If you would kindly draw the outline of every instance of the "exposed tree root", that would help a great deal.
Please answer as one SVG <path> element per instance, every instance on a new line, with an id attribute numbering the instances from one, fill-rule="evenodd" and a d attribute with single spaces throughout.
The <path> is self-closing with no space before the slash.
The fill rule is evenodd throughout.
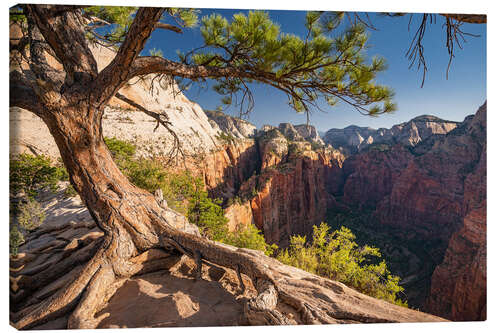
<path id="1" fill-rule="evenodd" d="M 254 298 L 247 302 L 244 309 L 246 318 L 251 325 L 289 325 L 294 323 L 276 309 L 278 302 L 278 294 L 273 284 L 268 281 L 258 279 L 256 288 L 259 294 Z"/>
<path id="2" fill-rule="evenodd" d="M 241 274 L 240 266 L 238 265 L 237 264 L 236 271 L 238 279 L 240 285 L 241 293 L 244 293 L 245 291 L 245 287 Z"/>
<path id="3" fill-rule="evenodd" d="M 65 288 L 61 289 L 41 303 L 33 306 L 28 307 L 15 314 L 15 317 L 20 319 L 15 324 L 16 329 L 28 329 L 58 317 L 72 310 L 77 303 L 82 293 L 101 266 L 104 252 L 104 248 L 101 248 L 94 257 L 87 264 L 76 279 L 69 285 Z"/>
<path id="4" fill-rule="evenodd" d="M 361 294 L 337 282 L 323 278 L 283 264 L 259 251 L 238 248 L 206 239 L 193 230 L 190 234 L 172 226 L 186 226 L 171 210 L 159 211 L 153 203 L 143 208 L 149 221 L 142 226 L 151 228 L 147 233 L 155 233 L 159 243 L 148 250 L 138 251 L 128 230 L 120 228 L 102 240 L 91 241 L 87 244 L 70 241 L 59 251 L 54 259 L 41 254 L 39 258 L 21 259 L 25 261 L 13 274 L 18 274 L 18 287 L 27 294 L 21 310 L 13 315 L 11 319 L 19 329 L 29 329 L 71 313 L 68 320 L 68 328 L 96 328 L 108 314 L 99 314 L 116 291 L 126 280 L 138 274 L 168 269 L 178 262 L 180 256 L 172 256 L 171 251 L 177 251 L 192 258 L 196 266 L 195 277 L 201 278 L 202 265 L 226 267 L 235 271 L 241 289 L 244 290 L 242 273 L 250 279 L 258 294 L 244 305 L 243 312 L 247 323 L 254 325 L 313 324 L 355 322 L 441 321 L 436 317 L 403 308 Z M 89 257 L 86 249 L 98 249 L 96 254 L 79 270 L 75 270 L 74 265 Z M 76 276 L 75 280 L 67 286 L 62 286 L 69 278 L 56 279 L 67 273 Z M 27 281 L 33 281 L 36 288 L 30 288 Z M 33 276 L 25 276 L 27 271 Z"/>
<path id="5" fill-rule="evenodd" d="M 194 252 L 199 252 L 204 262 L 209 262 L 233 269 L 250 277 L 258 293 L 257 297 L 249 301 L 245 308 L 245 314 L 250 324 L 258 325 L 269 324 L 273 325 L 294 323 L 288 318 L 293 317 L 292 313 L 281 313 L 277 306 L 281 302 L 290 306 L 300 315 L 299 323 L 306 324 L 313 324 L 347 322 L 388 322 L 421 321 L 440 321 L 441 319 L 433 316 L 407 309 L 361 294 L 337 282 L 322 278 L 298 269 L 285 265 L 274 259 L 266 256 L 260 251 L 239 248 L 215 242 L 167 227 L 161 239 L 167 248 L 173 243 L 194 258 Z"/>
<path id="6" fill-rule="evenodd" d="M 81 250 L 59 255 L 55 254 L 58 258 L 53 258 L 61 260 L 51 260 L 51 264 L 44 264 L 43 270 L 31 272 L 23 272 L 24 275 L 17 281 L 18 286 L 26 290 L 37 290 L 41 287 L 47 285 L 47 284 L 68 272 L 78 263 L 86 263 L 99 248 L 99 242 L 92 242 L 85 246 Z"/>
<path id="7" fill-rule="evenodd" d="M 14 326 L 19 329 L 29 329 L 65 315 L 73 311 L 68 321 L 68 328 L 96 328 L 101 321 L 110 314 L 103 314 L 98 317 L 94 317 L 106 304 L 116 291 L 128 278 L 138 274 L 144 274 L 173 266 L 179 259 L 161 249 L 152 249 L 144 252 L 128 260 L 111 260 L 107 257 L 113 253 L 113 243 L 109 238 L 103 242 L 99 240 L 73 252 L 65 258 L 48 266 L 46 270 L 37 270 L 32 277 L 33 282 L 39 278 L 43 279 L 31 288 L 27 288 L 27 279 L 30 276 L 20 275 L 23 298 L 28 301 L 20 303 L 22 310 L 11 315 L 11 320 L 15 322 Z M 65 274 L 62 268 L 77 264 L 81 258 L 82 251 L 92 254 L 96 251 L 90 249 L 98 247 L 98 252 L 87 263 L 84 267 L 77 267 Z M 36 289 L 50 278 L 55 278 L 59 274 L 63 274 L 60 278 L 42 288 Z M 123 275 L 117 276 L 114 269 L 121 263 L 122 268 L 116 270 Z M 50 277 L 45 272 L 52 272 Z M 36 291 L 32 295 L 30 291 Z"/>
<path id="8" fill-rule="evenodd" d="M 120 283 L 116 283 L 116 277 L 110 264 L 107 263 L 102 265 L 98 271 L 93 277 L 85 291 L 78 305 L 68 320 L 68 329 L 75 329 L 79 328 L 86 329 L 94 329 L 105 318 L 110 314 L 103 314 L 97 318 L 95 318 L 95 314 L 102 309 L 102 308 L 120 285 Z"/>

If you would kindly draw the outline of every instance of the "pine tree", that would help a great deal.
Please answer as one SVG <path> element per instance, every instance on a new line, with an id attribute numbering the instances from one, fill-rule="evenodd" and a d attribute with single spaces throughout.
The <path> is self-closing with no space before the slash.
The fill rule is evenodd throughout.
<path id="1" fill-rule="evenodd" d="M 10 105 L 31 111 L 43 120 L 55 140 L 72 185 L 82 199 L 98 226 L 105 234 L 94 255 L 82 268 L 75 280 L 37 305 L 16 314 L 12 320 L 18 329 L 27 329 L 71 312 L 68 328 L 94 328 L 103 317 L 94 317 L 104 301 L 101 296 L 105 291 L 108 296 L 117 288 L 116 280 L 133 276 L 147 264 L 148 251 L 164 248 L 168 251 L 178 250 L 195 258 L 198 263 L 207 262 L 231 268 L 251 278 L 259 295 L 247 303 L 245 313 L 251 323 L 287 324 L 291 321 L 277 309 L 278 302 L 285 302 L 301 314 L 300 323 L 335 323 L 336 304 L 321 301 L 334 296 L 335 283 L 304 272 L 296 273 L 314 283 L 318 297 L 306 297 L 307 288 L 297 289 L 305 280 L 285 274 L 287 267 L 257 251 L 245 250 L 211 241 L 194 232 L 188 233 L 171 226 L 181 217 L 160 204 L 151 193 L 132 184 L 115 163 L 103 136 L 102 123 L 104 109 L 112 97 L 117 97 L 153 118 L 179 141 L 169 123 L 159 115 L 119 94 L 119 89 L 132 80 L 152 73 L 190 81 L 215 80 L 214 89 L 223 96 L 224 102 L 251 106 L 253 99 L 248 83 L 261 83 L 275 88 L 288 96 L 290 106 L 298 112 L 311 112 L 322 98 L 331 105 L 343 100 L 359 111 L 373 115 L 394 111 L 391 89 L 375 82 L 376 75 L 386 67 L 381 58 L 365 59 L 367 37 L 362 26 L 356 25 L 344 31 L 322 24 L 319 13 L 308 13 L 305 22 L 308 35 L 304 38 L 282 32 L 266 13 L 258 11 L 235 15 L 229 20 L 216 14 L 201 18 L 199 23 L 204 45 L 175 59 L 166 59 L 157 51 L 149 56 L 139 56 L 154 29 L 165 29 L 177 34 L 199 22 L 197 10 L 168 8 L 97 7 L 60 5 L 19 5 L 11 9 L 11 22 L 20 26 L 24 36 L 10 40 Z M 51 269 L 38 273 L 32 285 L 43 286 L 76 266 L 69 258 L 64 258 Z M 113 60 L 100 71 L 89 47 L 89 43 L 100 43 L 117 50 Z M 389 320 L 401 320 L 384 311 L 384 306 L 365 299 L 357 305 Z M 61 63 L 62 69 L 52 67 L 47 58 L 48 54 Z M 368 321 L 374 318 L 363 319 L 346 310 L 342 315 L 347 321 L 350 317 Z M 407 318 L 415 318 L 421 314 L 407 312 Z M 105 27 L 104 35 L 100 33 L 99 27 Z"/>

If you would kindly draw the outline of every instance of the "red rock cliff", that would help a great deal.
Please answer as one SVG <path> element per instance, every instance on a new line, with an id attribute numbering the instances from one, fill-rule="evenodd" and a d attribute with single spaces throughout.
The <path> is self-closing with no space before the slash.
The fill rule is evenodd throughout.
<path id="1" fill-rule="evenodd" d="M 348 158 L 344 164 L 345 184 L 343 190 L 345 203 L 363 208 L 375 208 L 375 215 L 380 225 L 390 227 L 393 233 L 412 241 L 419 240 L 434 241 L 434 246 L 422 250 L 427 251 L 428 259 L 436 265 L 427 301 L 423 305 L 423 310 L 454 320 L 485 320 L 486 301 L 486 105 L 482 105 L 474 117 L 469 117 L 454 130 L 446 135 L 434 135 L 411 149 L 397 146 L 369 150 Z"/>
<path id="2" fill-rule="evenodd" d="M 267 241 L 283 247 L 288 245 L 290 236 L 295 234 L 308 235 L 312 230 L 312 225 L 317 224 L 324 220 L 327 209 L 334 201 L 333 193 L 342 185 L 341 169 L 344 156 L 335 150 L 322 149 L 314 151 L 308 142 L 288 142 L 278 130 L 271 130 L 258 139 L 259 143 L 260 158 L 262 162 L 260 173 L 250 178 L 242 187 L 239 195 L 250 203 L 254 225 L 262 230 Z"/>
<path id="3" fill-rule="evenodd" d="M 466 177 L 464 188 L 463 213 L 464 217 L 459 230 L 452 235 L 443 262 L 435 269 L 432 279 L 430 296 L 428 300 L 428 310 L 449 319 L 464 321 L 486 319 L 486 144 L 482 150 L 480 159 L 473 172 Z M 473 120 L 469 130 L 471 135 L 485 140 L 486 109 L 484 106 Z"/>

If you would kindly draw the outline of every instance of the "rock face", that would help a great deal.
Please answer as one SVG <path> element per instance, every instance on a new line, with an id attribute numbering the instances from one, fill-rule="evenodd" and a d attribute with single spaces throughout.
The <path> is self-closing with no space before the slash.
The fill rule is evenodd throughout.
<path id="1" fill-rule="evenodd" d="M 411 136 L 406 136 L 406 147 L 403 143 L 392 146 L 371 145 L 368 149 L 347 159 L 344 164 L 345 184 L 343 188 L 343 202 L 365 209 L 372 209 L 380 227 L 390 228 L 393 234 L 413 242 L 432 242 L 425 250 L 428 263 L 433 263 L 432 285 L 428 276 L 431 291 L 421 288 L 427 301 L 422 302 L 422 309 L 455 320 L 480 320 L 485 318 L 485 280 L 486 181 L 486 105 L 482 105 L 474 117 L 469 117 L 446 135 L 432 135 L 411 148 Z M 438 130 L 445 131 L 448 125 L 444 125 Z M 430 117 L 426 116 L 419 119 L 427 121 Z"/>
<path id="2" fill-rule="evenodd" d="M 392 137 L 392 141 L 399 142 L 406 146 L 414 146 L 416 145 L 430 136 L 436 134 L 445 134 L 456 128 L 458 124 L 455 122 L 443 120 L 437 117 L 428 115 L 424 115 L 414 118 L 408 122 L 393 126 L 389 132 L 389 137 L 386 133 L 380 137 L 374 137 L 373 143 L 382 142 Z"/>
<path id="3" fill-rule="evenodd" d="M 298 133 L 307 141 L 321 145 L 324 145 L 324 143 L 315 127 L 310 125 L 304 124 L 300 124 L 302 125 L 294 125 L 295 128 Z"/>
<path id="4" fill-rule="evenodd" d="M 343 188 L 344 202 L 357 205 L 362 209 L 374 209 L 380 201 L 390 194 L 392 190 L 394 182 L 398 179 L 413 157 L 409 150 L 401 145 L 397 145 L 390 149 L 379 149 L 372 147 L 362 154 L 358 154 L 346 159 L 343 168 L 344 177 L 346 178 L 345 183 Z"/>
<path id="5" fill-rule="evenodd" d="M 229 231 L 233 231 L 237 230 L 237 228 L 241 226 L 245 226 L 251 224 L 255 224 L 251 204 L 249 201 L 242 203 L 235 203 L 231 205 L 225 209 L 225 216 L 229 219 L 228 226 Z"/>
<path id="6" fill-rule="evenodd" d="M 320 223 L 324 220 L 328 206 L 334 201 L 333 193 L 337 191 L 342 181 L 341 169 L 344 156 L 335 150 L 327 149 L 313 150 L 310 143 L 303 141 L 295 142 L 285 139 L 285 134 L 295 133 L 293 127 L 285 126 L 280 126 L 280 130 L 274 128 L 260 134 L 257 138 L 261 161 L 260 172 L 252 177 L 242 185 L 238 194 L 251 208 L 253 222 L 263 233 L 267 241 L 283 247 L 288 245 L 290 236 L 296 234 L 310 234 L 312 230 L 312 225 Z M 226 215 L 232 220 L 236 218 L 241 219 L 242 215 Z"/>
<path id="7" fill-rule="evenodd" d="M 484 145 L 478 163 L 474 166 L 474 170 L 465 178 L 463 208 L 463 222 L 459 230 L 452 235 L 442 263 L 438 265 L 433 275 L 430 296 L 428 302 L 428 310 L 453 320 L 486 320 L 486 314 L 486 145 Z M 467 129 L 470 135 L 476 136 L 481 140 L 485 140 L 486 108 L 482 107 Z"/>
<path id="8" fill-rule="evenodd" d="M 166 79 L 158 80 L 148 75 L 144 80 L 134 82 L 123 87 L 119 92 L 128 98 L 145 107 L 150 111 L 162 114 L 168 118 L 182 143 L 182 147 L 186 154 L 191 155 L 210 152 L 218 147 L 217 136 L 218 130 L 213 128 L 204 112 L 198 104 L 190 101 L 179 91 L 174 83 Z M 115 137 L 124 140 L 134 141 L 138 147 L 138 154 L 146 156 L 159 156 L 168 154 L 173 142 L 173 138 L 166 129 L 160 126 L 155 132 L 156 121 L 117 98 L 113 98 L 105 111 L 103 122 L 104 136 Z M 10 108 L 10 128 L 11 152 L 16 153 L 24 151 L 31 151 L 34 147 L 44 153 L 55 157 L 59 155 L 54 141 L 42 121 L 36 116 L 24 110 L 17 108 Z M 105 67 L 114 57 L 114 52 L 104 47 L 97 46 L 91 49 L 97 61 L 99 70 Z M 54 60 L 50 64 L 57 68 L 62 66 Z"/>
<path id="9" fill-rule="evenodd" d="M 205 112 L 210 122 L 214 129 L 219 130 L 225 133 L 231 134 L 234 138 L 248 138 L 253 136 L 256 134 L 257 130 L 255 126 L 249 122 L 242 119 L 230 116 L 220 111 L 210 111 L 206 110 Z"/>
<path id="10" fill-rule="evenodd" d="M 333 147 L 341 150 L 348 154 L 352 154 L 358 151 L 361 144 L 367 139 L 376 133 L 376 130 L 371 128 L 365 127 L 360 127 L 352 125 L 342 129 L 337 129 L 333 128 L 327 131 L 324 136 L 323 139 L 326 144 L 330 144 Z"/>
<path id="11" fill-rule="evenodd" d="M 279 126 L 279 130 L 284 136 L 287 140 L 294 141 L 302 141 L 304 138 L 302 136 L 291 123 L 280 123 Z"/>
<path id="12" fill-rule="evenodd" d="M 177 165 L 178 170 L 188 170 L 195 176 L 201 177 L 207 188 L 214 197 L 220 197 L 225 200 L 232 198 L 237 194 L 241 185 L 255 173 L 260 169 L 260 161 L 257 147 L 254 140 L 250 139 L 239 139 L 228 143 L 221 143 L 217 149 L 205 154 L 200 154 L 192 158 L 185 159 L 184 162 Z"/>
<path id="13" fill-rule="evenodd" d="M 315 127 L 313 126 L 304 124 L 300 125 L 293 125 L 289 123 L 280 123 L 278 129 L 284 136 L 287 140 L 292 141 L 306 141 L 318 145 L 323 146 L 324 144 L 323 140 L 320 137 Z M 261 131 L 264 132 L 271 130 L 273 128 L 266 125 L 264 125 Z"/>
<path id="14" fill-rule="evenodd" d="M 390 195 L 383 200 L 377 207 L 377 213 L 383 222 L 395 226 L 399 225 L 416 226 L 418 233 L 426 236 L 440 238 L 447 241 L 453 232 L 457 230 L 464 215 L 462 207 L 464 196 L 465 179 L 474 169 L 479 162 L 486 140 L 486 129 L 485 122 L 480 122 L 481 117 L 485 120 L 486 106 L 483 106 L 472 120 L 463 123 L 448 135 L 439 137 L 427 151 L 421 153 L 418 149 L 414 151 L 415 156 L 395 182 Z M 429 146 L 423 141 L 423 149 Z"/>
<path id="15" fill-rule="evenodd" d="M 375 129 L 367 127 L 350 126 L 343 129 L 331 129 L 327 131 L 324 137 L 324 142 L 349 154 L 353 154 L 358 152 L 373 144 L 387 144 L 391 145 L 399 143 L 405 146 L 412 147 L 429 137 L 435 134 L 445 134 L 452 130 L 457 126 L 456 122 L 443 120 L 437 117 L 428 115 L 423 115 L 401 124 L 395 125 L 390 129 L 380 128 L 382 129 Z"/>

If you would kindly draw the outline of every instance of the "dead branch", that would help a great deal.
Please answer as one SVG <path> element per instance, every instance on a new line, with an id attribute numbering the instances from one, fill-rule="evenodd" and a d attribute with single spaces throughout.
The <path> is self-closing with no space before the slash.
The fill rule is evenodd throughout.
<path id="1" fill-rule="evenodd" d="M 164 113 L 162 114 L 147 110 L 147 109 L 123 95 L 119 93 L 116 93 L 115 96 L 119 99 L 127 103 L 142 112 L 151 117 L 157 121 L 156 128 L 155 126 L 154 131 L 156 131 L 160 125 L 164 127 L 174 139 L 174 143 L 168 154 L 167 162 L 165 163 L 169 164 L 177 158 L 180 154 L 184 160 L 186 156 L 185 155 L 182 148 L 182 144 L 176 132 L 172 129 L 173 125 L 169 120 L 168 115 Z"/>
<path id="2" fill-rule="evenodd" d="M 439 14 L 441 15 L 454 20 L 467 23 L 482 24 L 487 23 L 487 16 L 482 14 Z"/>

